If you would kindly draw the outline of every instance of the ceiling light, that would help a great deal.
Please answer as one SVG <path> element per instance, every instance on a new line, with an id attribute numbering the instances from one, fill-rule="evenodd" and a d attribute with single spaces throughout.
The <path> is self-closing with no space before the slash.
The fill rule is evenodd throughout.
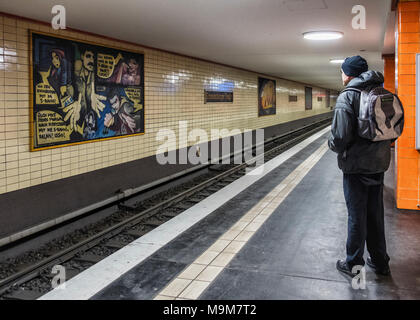
<path id="1" fill-rule="evenodd" d="M 310 40 L 333 40 L 338 39 L 343 37 L 343 33 L 342 32 L 334 31 L 315 31 L 313 32 L 307 32 L 303 33 L 304 38 Z"/>
<path id="2" fill-rule="evenodd" d="M 330 63 L 337 64 L 342 64 L 344 61 L 344 59 L 330 59 Z"/>

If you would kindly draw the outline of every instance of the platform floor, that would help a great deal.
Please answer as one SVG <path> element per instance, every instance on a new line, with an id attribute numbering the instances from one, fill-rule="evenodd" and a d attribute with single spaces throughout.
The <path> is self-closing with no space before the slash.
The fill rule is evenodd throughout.
<path id="1" fill-rule="evenodd" d="M 347 230 L 347 212 L 342 191 L 342 172 L 337 168 L 336 155 L 326 148 L 328 132 L 290 158 L 281 165 L 187 230 L 139 264 L 97 293 L 90 299 L 237 299 L 241 300 L 264 299 L 420 299 L 420 213 L 402 213 L 394 207 L 392 164 L 385 177 L 385 190 L 386 236 L 392 277 L 377 276 L 366 265 L 367 289 L 352 289 L 350 278 L 338 272 L 335 267 L 336 260 L 345 257 L 345 245 Z"/>

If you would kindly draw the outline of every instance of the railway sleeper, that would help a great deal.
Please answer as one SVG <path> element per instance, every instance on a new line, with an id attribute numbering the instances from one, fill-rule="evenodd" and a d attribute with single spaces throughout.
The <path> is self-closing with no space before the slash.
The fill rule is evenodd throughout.
<path id="1" fill-rule="evenodd" d="M 37 299 L 45 293 L 37 290 L 28 289 L 20 288 L 18 289 L 13 291 L 9 293 L 2 296 L 3 299 L 10 300 L 35 300 Z"/>
<path id="2" fill-rule="evenodd" d="M 160 221 L 155 219 L 154 220 L 146 221 L 144 223 L 146 226 L 155 227 L 159 226 L 164 223 L 164 221 Z"/>
<path id="3" fill-rule="evenodd" d="M 92 263 L 94 264 L 104 259 L 106 257 L 95 254 L 87 252 L 86 252 L 75 258 L 73 259 L 78 261 Z"/>
<path id="4" fill-rule="evenodd" d="M 143 230 L 131 229 L 126 231 L 123 233 L 136 237 L 140 237 L 144 235 L 149 231 L 151 230 Z M 117 241 L 116 239 L 115 241 Z"/>

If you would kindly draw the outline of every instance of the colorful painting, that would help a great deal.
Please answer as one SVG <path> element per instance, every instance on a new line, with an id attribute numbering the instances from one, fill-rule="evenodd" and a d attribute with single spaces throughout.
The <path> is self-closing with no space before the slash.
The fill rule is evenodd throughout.
<path id="1" fill-rule="evenodd" d="M 276 81 L 274 80 L 262 78 L 258 77 L 258 116 L 272 115 L 276 115 Z"/>
<path id="2" fill-rule="evenodd" d="M 108 139 L 144 133 L 144 54 L 131 52 L 44 34 L 31 32 L 32 59 L 31 64 L 32 71 L 31 150 L 37 150 L 86 142 L 95 140 Z"/>

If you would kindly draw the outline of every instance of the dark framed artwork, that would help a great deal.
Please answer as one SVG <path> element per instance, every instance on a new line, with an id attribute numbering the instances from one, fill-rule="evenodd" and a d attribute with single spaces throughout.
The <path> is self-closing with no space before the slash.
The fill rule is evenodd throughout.
<path id="1" fill-rule="evenodd" d="M 312 110 L 312 99 L 313 101 L 312 92 L 312 87 L 305 87 L 305 110 Z"/>
<path id="2" fill-rule="evenodd" d="M 232 103 L 233 101 L 233 91 L 228 92 L 227 90 L 226 92 L 220 91 L 212 91 L 204 89 L 204 103 L 216 103 L 223 102 Z"/>
<path id="3" fill-rule="evenodd" d="M 275 80 L 258 77 L 258 116 L 275 115 L 276 113 L 276 82 Z"/>
<path id="4" fill-rule="evenodd" d="M 326 108 L 330 108 L 331 100 L 331 94 L 330 90 L 326 90 Z"/>
<path id="5" fill-rule="evenodd" d="M 30 43 L 32 54 L 30 63 L 31 69 L 31 113 L 31 151 L 40 150 L 107 139 L 144 134 L 145 130 L 144 125 L 145 120 L 144 105 L 144 54 L 137 52 L 132 52 L 63 37 L 30 31 Z"/>
<path id="6" fill-rule="evenodd" d="M 289 95 L 289 102 L 297 102 L 298 100 L 298 99 L 297 95 Z"/>

